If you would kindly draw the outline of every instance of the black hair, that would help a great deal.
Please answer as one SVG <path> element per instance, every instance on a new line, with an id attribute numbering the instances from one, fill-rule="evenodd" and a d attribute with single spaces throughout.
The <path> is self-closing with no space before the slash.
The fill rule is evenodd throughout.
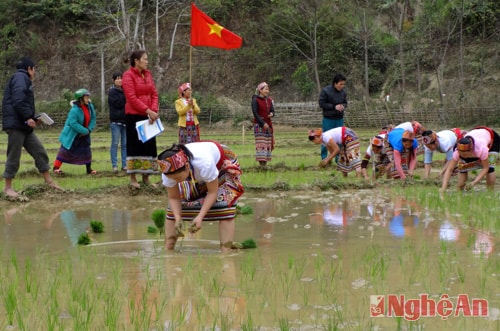
<path id="1" fill-rule="evenodd" d="M 31 58 L 27 57 L 22 57 L 16 64 L 16 68 L 19 69 L 28 70 L 29 67 L 34 68 L 35 64 Z"/>
<path id="2" fill-rule="evenodd" d="M 122 72 L 115 72 L 112 77 L 113 81 L 115 81 L 118 77 L 122 77 Z"/>
<path id="3" fill-rule="evenodd" d="M 313 141 L 315 138 L 315 136 L 309 136 L 308 139 L 309 137 L 309 141 Z"/>
<path id="4" fill-rule="evenodd" d="M 130 55 L 130 65 L 131 67 L 135 67 L 135 60 L 140 60 L 145 53 L 146 55 L 146 51 L 141 49 L 142 50 L 137 50 L 133 51 Z"/>
<path id="5" fill-rule="evenodd" d="M 467 136 L 462 138 L 458 141 L 458 144 L 466 145 L 471 144 L 475 143 L 474 142 L 474 141 L 471 136 Z"/>
<path id="6" fill-rule="evenodd" d="M 346 77 L 343 75 L 339 73 L 338 73 L 334 75 L 332 82 L 332 84 L 335 84 L 341 81 L 346 81 Z"/>
<path id="7" fill-rule="evenodd" d="M 422 136 L 429 136 L 433 133 L 432 130 L 426 130 L 422 132 Z"/>
<path id="8" fill-rule="evenodd" d="M 194 157 L 194 156 L 184 144 L 178 144 L 174 143 L 171 147 L 165 150 L 158 155 L 158 159 L 160 160 L 165 159 L 171 156 L 176 154 L 180 151 L 183 150 L 186 155 L 189 161 L 190 160 Z M 184 166 L 172 172 L 167 173 L 170 174 L 174 174 L 181 171 L 185 170 L 186 167 Z"/>

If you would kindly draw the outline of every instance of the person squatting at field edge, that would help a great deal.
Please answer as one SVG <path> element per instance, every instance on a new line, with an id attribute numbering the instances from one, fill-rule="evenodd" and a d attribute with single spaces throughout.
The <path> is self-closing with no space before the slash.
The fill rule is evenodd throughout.
<path id="1" fill-rule="evenodd" d="M 178 115 L 178 123 L 179 131 L 178 135 L 179 139 L 179 143 L 183 143 L 183 144 L 200 141 L 199 121 L 197 117 L 201 110 L 196 101 L 196 99 L 192 98 L 192 89 L 190 83 L 189 82 L 181 84 L 178 89 L 179 98 L 175 102 L 175 108 Z"/>
<path id="2" fill-rule="evenodd" d="M 219 233 L 220 245 L 223 252 L 230 250 L 233 245 L 235 226 L 234 221 L 237 201 L 244 191 L 240 180 L 241 170 L 236 156 L 229 148 L 214 141 L 203 141 L 187 144 L 176 144 L 159 154 L 157 162 L 162 173 L 162 182 L 167 189 L 168 197 L 167 220 L 165 227 L 165 244 L 167 249 L 173 250 L 178 238 L 183 236 L 184 220 L 192 221 L 189 231 L 193 233 L 198 231 L 202 225 L 202 221 L 219 221 Z"/>
<path id="3" fill-rule="evenodd" d="M 320 162 L 319 167 L 326 167 L 338 154 L 337 169 L 346 177 L 348 173 L 354 170 L 356 173 L 356 177 L 362 177 L 360 149 L 360 142 L 358 137 L 354 130 L 344 126 L 325 131 L 324 132 L 320 129 L 309 130 L 309 140 L 316 144 L 321 144 L 326 147 L 329 153 L 327 157 Z"/>
<path id="4" fill-rule="evenodd" d="M 417 163 L 417 152 L 418 144 L 415 138 L 415 134 L 413 131 L 405 130 L 401 128 L 395 128 L 388 133 L 384 143 L 387 155 L 392 165 L 390 170 L 393 178 L 395 179 L 399 178 L 404 179 L 408 176 L 412 177 Z"/>
<path id="5" fill-rule="evenodd" d="M 431 130 L 427 130 L 422 133 L 422 139 L 425 151 L 424 154 L 424 178 L 429 178 L 431 172 L 433 155 L 434 151 L 446 154 L 445 159 L 445 163 L 441 171 L 439 176 L 442 177 L 447 167 L 448 162 L 451 160 L 457 141 L 463 137 L 464 132 L 457 128 L 454 128 L 450 130 L 444 130 L 437 132 L 437 133 Z M 452 172 L 455 176 L 456 171 Z"/>
<path id="6" fill-rule="evenodd" d="M 497 161 L 500 150 L 500 138 L 497 132 L 488 127 L 482 126 L 478 126 L 473 129 L 457 142 L 457 146 L 444 174 L 440 192 L 444 192 L 447 189 L 450 178 L 455 167 L 458 166 L 458 177 L 457 188 L 459 191 L 464 190 L 470 190 L 482 180 L 486 176 L 486 184 L 488 189 L 493 190 L 496 182 L 495 166 Z M 479 172 L 472 182 L 466 185 L 468 177 L 468 172 L 474 170 L 479 170 Z"/>
<path id="7" fill-rule="evenodd" d="M 272 158 L 272 152 L 274 149 L 274 137 L 273 124 L 271 118 L 274 118 L 275 112 L 273 99 L 269 97 L 269 87 L 267 83 L 261 82 L 256 88 L 255 93 L 252 97 L 251 106 L 253 115 L 254 131 L 256 151 L 256 161 L 258 161 L 261 166 L 265 166 Z"/>

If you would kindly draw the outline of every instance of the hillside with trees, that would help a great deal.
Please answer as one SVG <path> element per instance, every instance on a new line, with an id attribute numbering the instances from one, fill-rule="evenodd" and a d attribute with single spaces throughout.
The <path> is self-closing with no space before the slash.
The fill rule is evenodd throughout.
<path id="1" fill-rule="evenodd" d="M 190 1 L 168 0 L 28 0 L 24 1 L 3 0 L 0 4 L 1 79 L 4 83 L 14 70 L 14 63 L 25 54 L 37 61 L 35 91 L 40 110 L 67 112 L 67 103 L 74 90 L 84 86 L 92 92 L 94 104 L 104 113 L 107 107 L 102 107 L 113 72 L 126 70 L 128 66 L 124 61 L 131 50 L 139 48 L 148 50 L 150 66 L 164 105 L 172 105 L 179 84 L 190 79 L 200 105 L 218 105 L 230 99 L 232 103 L 247 105 L 256 85 L 261 81 L 269 82 L 275 102 L 301 102 L 316 101 L 320 88 L 330 83 L 333 73 L 340 72 L 348 77 L 347 90 L 353 108 L 377 109 L 389 93 L 393 107 L 409 111 L 424 108 L 454 115 L 487 110 L 500 115 L 499 99 L 500 81 L 500 2 L 496 0 L 206 0 L 195 1 L 197 6 L 221 25 L 242 37 L 244 41 L 241 48 L 228 51 L 204 47 L 190 47 Z"/>

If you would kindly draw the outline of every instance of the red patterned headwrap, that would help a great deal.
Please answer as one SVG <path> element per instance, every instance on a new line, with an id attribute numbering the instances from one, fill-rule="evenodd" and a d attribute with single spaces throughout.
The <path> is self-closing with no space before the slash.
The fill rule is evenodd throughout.
<path id="1" fill-rule="evenodd" d="M 188 89 L 191 89 L 191 86 L 189 82 L 185 82 L 187 83 L 183 83 L 180 87 L 179 85 L 178 91 L 179 97 L 182 97 L 183 96 L 183 92 Z"/>
<path id="2" fill-rule="evenodd" d="M 162 173 L 164 174 L 168 174 L 174 172 L 179 169 L 186 165 L 187 161 L 188 163 L 188 158 L 183 150 L 179 150 L 176 154 L 170 156 L 163 159 L 158 159 L 157 162 L 159 166 Z"/>

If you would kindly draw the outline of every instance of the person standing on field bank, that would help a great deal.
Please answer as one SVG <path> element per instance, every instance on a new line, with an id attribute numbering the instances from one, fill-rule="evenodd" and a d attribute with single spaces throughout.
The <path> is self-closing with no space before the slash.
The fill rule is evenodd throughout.
<path id="1" fill-rule="evenodd" d="M 254 125 L 254 131 L 256 150 L 256 160 L 259 162 L 260 166 L 266 166 L 267 162 L 271 161 L 275 143 L 274 136 L 273 126 L 271 118 L 274 118 L 275 112 L 273 99 L 269 97 L 269 85 L 265 82 L 261 82 L 257 87 L 251 101 L 252 112 L 254 117 L 253 121 Z"/>
<path id="2" fill-rule="evenodd" d="M 197 116 L 201 111 L 196 101 L 196 99 L 192 98 L 192 91 L 190 83 L 187 82 L 178 87 L 179 98 L 175 102 L 175 108 L 179 117 L 178 121 L 179 133 L 179 143 L 183 144 L 200 141 L 199 121 Z"/>
<path id="3" fill-rule="evenodd" d="M 113 83 L 108 92 L 108 102 L 109 110 L 110 126 L 112 137 L 110 149 L 110 154 L 113 171 L 118 173 L 118 161 L 117 156 L 119 144 L 121 148 L 121 169 L 125 171 L 127 170 L 126 165 L 127 150 L 126 129 L 125 106 L 126 101 L 122 86 L 122 72 L 115 72 L 112 77 L 113 79 Z"/>
<path id="4" fill-rule="evenodd" d="M 134 50 L 130 56 L 130 68 L 123 74 L 122 85 L 125 94 L 126 102 L 125 106 L 127 141 L 127 172 L 130 176 L 130 187 L 136 189 L 140 188 L 136 175 L 141 173 L 143 185 L 150 185 L 149 176 L 153 174 L 158 174 L 156 161 L 157 155 L 157 149 L 156 138 L 152 138 L 144 143 L 138 138 L 136 127 L 136 122 L 143 120 L 148 120 L 152 125 L 159 117 L 159 106 L 158 95 L 152 75 L 148 69 L 148 56 L 146 50 Z"/>
<path id="5" fill-rule="evenodd" d="M 466 133 L 464 137 L 457 142 L 457 146 L 443 176 L 443 180 L 440 192 L 442 193 L 447 189 L 449 181 L 455 167 L 458 166 L 458 176 L 457 189 L 460 191 L 464 190 L 469 191 L 485 177 L 487 188 L 493 191 L 496 181 L 495 166 L 498 159 L 498 154 L 500 151 L 500 135 L 489 127 L 479 126 Z M 466 185 L 468 177 L 468 172 L 475 170 L 479 171 L 477 175 L 472 182 Z"/>
<path id="6" fill-rule="evenodd" d="M 19 199 L 20 195 L 12 188 L 12 182 L 19 169 L 22 149 L 23 147 L 31 156 L 34 159 L 36 168 L 42 174 L 46 184 L 55 189 L 62 190 L 52 179 L 49 172 L 50 168 L 48 155 L 44 147 L 36 135 L 34 130 L 41 121 L 36 119 L 34 95 L 32 83 L 35 75 L 35 63 L 28 57 L 23 57 L 16 64 L 17 71 L 11 77 L 5 87 L 2 103 L 2 128 L 8 136 L 7 143 L 7 157 L 3 177 L 5 180 L 5 186 L 3 192 L 8 199 Z"/>
<path id="7" fill-rule="evenodd" d="M 341 74 L 337 74 L 333 77 L 332 84 L 324 87 L 322 89 L 319 96 L 319 105 L 322 110 L 323 117 L 322 122 L 322 129 L 324 133 L 331 129 L 344 126 L 344 115 L 347 108 L 348 107 L 347 96 L 345 89 L 346 77 Z M 325 159 L 329 152 L 323 144 L 321 147 L 321 160 Z"/>
<path id="8" fill-rule="evenodd" d="M 71 108 L 69 112 L 59 139 L 61 146 L 58 152 L 53 168 L 53 173 L 60 174 L 64 173 L 61 169 L 62 163 L 85 165 L 87 174 L 94 175 L 98 173 L 91 166 L 92 161 L 91 142 L 90 134 L 95 129 L 96 123 L 96 114 L 95 109 L 90 99 L 90 93 L 87 89 L 81 88 L 76 91 L 74 95 L 76 100 L 70 102 Z"/>

